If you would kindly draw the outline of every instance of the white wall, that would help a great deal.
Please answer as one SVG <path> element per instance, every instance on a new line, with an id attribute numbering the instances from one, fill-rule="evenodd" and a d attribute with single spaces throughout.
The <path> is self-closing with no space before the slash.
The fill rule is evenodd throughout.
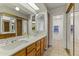
<path id="1" fill-rule="evenodd" d="M 50 18 L 52 22 L 53 22 L 53 18 L 52 20 L 53 16 L 59 15 L 63 15 L 64 16 L 63 23 L 63 33 L 62 38 L 63 36 L 62 42 L 63 48 L 66 48 L 66 22 L 65 24 L 66 20 L 66 16 L 65 12 L 66 12 L 65 6 L 62 6 L 51 10 L 50 13 L 51 18 L 50 16 Z M 54 46 L 55 45 L 51 43 L 54 43 L 54 40 L 52 36 L 51 38 L 53 39 L 50 39 L 50 45 Z M 53 23 L 51 24 L 53 27 Z M 53 33 L 50 34 L 53 35 Z M 52 30 L 52 27 L 51 28 Z"/>
<path id="2" fill-rule="evenodd" d="M 1 15 L 0 17 L 0 34 L 1 32 Z"/>
<path id="3" fill-rule="evenodd" d="M 60 18 L 56 19 L 58 18 L 53 18 L 53 25 L 52 28 L 53 26 L 52 30 L 53 34 L 53 39 L 56 40 L 62 40 L 63 38 L 63 14 L 62 16 L 58 15 L 56 15 L 62 17 Z M 54 26 L 59 26 L 59 32 L 57 33 L 54 32 Z M 56 16 L 55 15 L 55 17 L 56 17 Z"/>
<path id="4" fill-rule="evenodd" d="M 22 27 L 22 33 L 23 35 L 27 35 L 27 20 L 22 20 L 22 25 L 23 29 Z"/>
<path id="5" fill-rule="evenodd" d="M 30 15 L 30 16 L 27 22 L 28 22 L 28 34 L 30 34 L 31 36 L 32 32 L 32 15 Z"/>
<path id="6" fill-rule="evenodd" d="M 67 49 L 70 49 L 70 36 L 71 38 L 70 26 L 71 22 L 70 21 L 70 14 L 65 15 L 67 16 L 66 21 L 67 19 L 67 26 L 66 24 L 67 28 Z"/>
<path id="7" fill-rule="evenodd" d="M 75 40 L 79 40 L 79 3 L 76 3 L 75 6 Z"/>
<path id="8" fill-rule="evenodd" d="M 77 12 L 75 12 L 75 39 L 78 40 L 79 40 L 79 11 Z"/>

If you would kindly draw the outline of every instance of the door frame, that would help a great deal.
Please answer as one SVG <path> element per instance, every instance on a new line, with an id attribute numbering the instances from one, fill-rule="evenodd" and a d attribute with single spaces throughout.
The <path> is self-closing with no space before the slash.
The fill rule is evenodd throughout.
<path id="1" fill-rule="evenodd" d="M 75 56 L 75 19 L 74 18 L 75 18 L 74 14 L 75 4 L 74 3 L 70 3 L 67 9 L 66 14 L 67 15 L 71 10 L 73 8 L 73 27 L 74 25 L 73 32 L 73 56 Z M 66 48 L 68 52 L 69 53 L 71 52 L 69 51 L 71 50 L 67 49 L 67 19 L 66 22 Z"/>

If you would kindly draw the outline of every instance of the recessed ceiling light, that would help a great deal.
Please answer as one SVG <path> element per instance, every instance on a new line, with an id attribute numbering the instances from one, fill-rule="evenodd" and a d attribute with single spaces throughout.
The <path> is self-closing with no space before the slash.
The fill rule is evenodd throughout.
<path id="1" fill-rule="evenodd" d="M 28 3 L 33 9 L 38 10 L 40 9 L 35 5 L 37 4 L 32 3 Z"/>
<path id="2" fill-rule="evenodd" d="M 15 10 L 18 11 L 21 9 L 19 7 L 15 7 Z"/>

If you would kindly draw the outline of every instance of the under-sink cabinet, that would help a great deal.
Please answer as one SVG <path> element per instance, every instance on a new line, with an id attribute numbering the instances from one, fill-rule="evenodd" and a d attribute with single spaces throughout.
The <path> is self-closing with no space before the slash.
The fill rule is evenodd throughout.
<path id="1" fill-rule="evenodd" d="M 45 46 L 46 44 L 45 39 L 46 41 L 45 37 L 33 43 L 20 51 L 15 54 L 15 56 L 42 56 L 43 55 L 45 51 Z"/>
<path id="2" fill-rule="evenodd" d="M 15 56 L 26 56 L 26 49 L 25 48 L 15 54 Z"/>
<path id="3" fill-rule="evenodd" d="M 35 48 L 35 43 L 32 44 L 26 48 L 27 50 L 27 56 L 35 56 L 36 52 L 35 50 L 36 46 Z"/>
<path id="4" fill-rule="evenodd" d="M 44 53 L 45 45 L 44 47 L 45 41 L 44 39 L 41 39 L 41 55 L 45 54 Z"/>
<path id="5" fill-rule="evenodd" d="M 41 41 L 40 40 L 36 42 L 36 56 L 40 56 L 41 54 Z"/>

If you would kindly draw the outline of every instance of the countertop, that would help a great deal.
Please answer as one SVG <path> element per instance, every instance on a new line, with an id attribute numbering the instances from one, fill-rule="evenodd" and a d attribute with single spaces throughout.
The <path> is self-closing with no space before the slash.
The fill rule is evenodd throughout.
<path id="1" fill-rule="evenodd" d="M 0 47 L 0 56 L 10 56 L 21 50 L 26 47 L 35 42 L 46 36 L 46 34 L 44 33 L 40 33 L 37 35 L 33 35 L 30 39 L 29 37 L 28 40 L 26 36 L 26 42 L 27 40 L 29 41 L 17 46 L 16 48 L 7 50 L 8 49 L 4 49 Z"/>

